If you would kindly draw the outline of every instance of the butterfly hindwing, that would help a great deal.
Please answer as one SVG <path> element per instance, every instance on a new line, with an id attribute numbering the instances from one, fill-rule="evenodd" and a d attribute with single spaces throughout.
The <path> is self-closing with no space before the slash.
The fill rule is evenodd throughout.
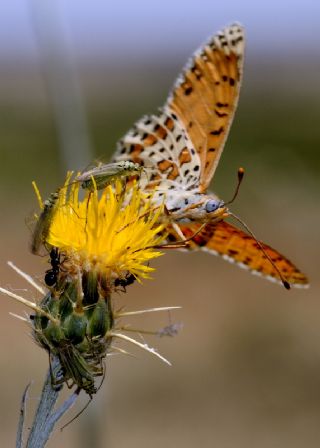
<path id="1" fill-rule="evenodd" d="M 241 230 L 224 221 L 221 221 L 215 224 L 209 224 L 205 226 L 203 230 L 196 234 L 197 230 L 201 227 L 199 224 L 180 225 L 180 229 L 186 238 L 191 238 L 194 234 L 195 236 L 189 243 L 190 250 L 197 250 L 201 249 L 222 257 L 228 261 L 236 264 L 251 271 L 251 272 L 265 277 L 272 281 L 281 282 L 278 274 L 270 262 L 263 253 L 255 239 Z M 261 243 L 264 250 L 275 264 L 283 277 L 291 286 L 298 287 L 305 287 L 308 283 L 307 277 L 297 269 L 295 265 L 277 251 L 264 243 Z"/>

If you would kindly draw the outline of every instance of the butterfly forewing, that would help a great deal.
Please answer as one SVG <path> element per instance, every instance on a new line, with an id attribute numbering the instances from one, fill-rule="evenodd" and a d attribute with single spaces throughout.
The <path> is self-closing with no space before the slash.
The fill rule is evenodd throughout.
<path id="1" fill-rule="evenodd" d="M 149 174 L 148 184 L 143 186 L 166 190 L 182 185 L 186 188 L 199 185 L 200 175 L 200 160 L 184 128 L 176 116 L 163 108 L 158 115 L 147 116 L 138 121 L 135 125 L 118 144 L 118 148 L 114 157 L 115 161 L 126 160 L 131 160 L 144 166 Z"/>
<path id="2" fill-rule="evenodd" d="M 243 28 L 239 25 L 233 25 L 216 34 L 197 52 L 188 67 L 178 79 L 174 88 L 168 99 L 166 104 L 159 114 L 145 117 L 137 122 L 119 143 L 113 161 L 128 160 L 142 164 L 153 172 L 150 186 L 165 189 L 173 181 L 188 189 L 192 188 L 199 189 L 204 192 L 211 180 L 223 149 L 224 144 L 235 110 L 239 93 L 242 71 L 244 44 L 244 35 Z"/>
<path id="3" fill-rule="evenodd" d="M 181 120 L 194 146 L 200 157 L 201 165 L 200 189 L 203 193 L 210 182 L 220 158 L 223 148 L 234 114 L 238 99 L 242 74 L 244 43 L 244 31 L 240 25 L 232 25 L 217 34 L 195 55 L 182 75 L 178 80 L 168 100 L 167 105 Z"/>

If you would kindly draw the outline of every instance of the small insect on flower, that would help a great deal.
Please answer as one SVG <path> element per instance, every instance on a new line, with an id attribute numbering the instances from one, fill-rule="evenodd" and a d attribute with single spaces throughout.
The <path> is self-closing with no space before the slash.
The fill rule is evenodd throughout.
<path id="1" fill-rule="evenodd" d="M 56 208 L 57 201 L 59 197 L 59 191 L 52 193 L 49 198 L 42 203 L 42 202 L 34 183 L 34 187 L 36 190 L 40 204 L 42 207 L 42 211 L 37 221 L 36 226 L 33 233 L 31 245 L 31 252 L 34 254 L 39 254 L 40 248 L 45 242 L 49 232 L 49 230 Z"/>
<path id="2" fill-rule="evenodd" d="M 132 284 L 136 281 L 136 277 L 132 274 L 128 273 L 125 275 L 126 276 L 121 278 L 119 277 L 115 279 L 114 284 L 115 287 L 121 287 L 124 292 L 126 291 L 126 287 Z"/>
<path id="3" fill-rule="evenodd" d="M 57 283 L 58 277 L 60 270 L 61 256 L 57 248 L 53 247 L 50 252 L 50 255 L 51 269 L 47 270 L 44 279 L 47 286 L 51 287 L 55 285 Z"/>
<path id="4" fill-rule="evenodd" d="M 121 161 L 113 163 L 106 164 L 102 164 L 90 170 L 84 172 L 76 177 L 74 181 L 81 183 L 81 187 L 92 192 L 95 188 L 99 191 L 117 180 L 138 175 L 139 177 L 144 170 L 144 167 L 137 163 L 130 161 Z"/>

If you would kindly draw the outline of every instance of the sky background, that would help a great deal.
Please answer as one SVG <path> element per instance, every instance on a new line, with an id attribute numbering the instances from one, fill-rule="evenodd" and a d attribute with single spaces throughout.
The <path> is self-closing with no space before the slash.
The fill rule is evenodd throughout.
<path id="1" fill-rule="evenodd" d="M 319 54 L 320 35 L 319 31 L 320 5 L 318 1 L 271 0 L 258 2 L 246 0 L 236 0 L 216 1 L 201 0 L 188 2 L 179 0 L 164 0 L 157 2 L 151 2 L 147 0 L 107 2 L 100 0 L 87 1 L 83 0 L 55 0 L 55 4 L 78 57 L 88 59 L 95 58 L 103 53 L 107 56 L 115 53 L 120 58 L 143 57 L 147 54 L 164 53 L 169 57 L 181 48 L 194 47 L 196 42 L 200 43 L 214 31 L 233 21 L 239 21 L 246 26 L 251 52 L 269 52 L 283 54 L 294 53 L 302 49 L 307 52 Z M 0 5 L 0 59 L 29 59 L 35 57 L 35 42 L 30 18 L 32 9 L 37 5 L 50 5 L 50 1 L 36 0 L 3 0 Z"/>

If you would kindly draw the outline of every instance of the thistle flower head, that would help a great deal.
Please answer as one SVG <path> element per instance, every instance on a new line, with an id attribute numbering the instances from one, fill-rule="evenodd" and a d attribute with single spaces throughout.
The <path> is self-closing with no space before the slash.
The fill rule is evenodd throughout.
<path id="1" fill-rule="evenodd" d="M 80 199 L 79 183 L 70 182 L 71 174 L 68 174 L 65 184 L 58 192 L 58 197 L 47 234 L 44 243 L 57 248 L 68 260 L 70 265 L 83 271 L 94 271 L 107 278 L 121 277 L 128 273 L 133 274 L 137 279 L 149 277 L 149 273 L 154 269 L 147 265 L 150 260 L 163 254 L 154 248 L 163 241 L 163 225 L 157 223 L 163 210 L 162 206 L 155 208 L 151 201 L 139 188 L 138 183 L 125 184 L 118 180 L 112 185 L 107 186 L 101 193 L 95 187 L 91 193 L 87 192 Z M 42 205 L 40 194 L 36 188 L 40 205 Z"/>

